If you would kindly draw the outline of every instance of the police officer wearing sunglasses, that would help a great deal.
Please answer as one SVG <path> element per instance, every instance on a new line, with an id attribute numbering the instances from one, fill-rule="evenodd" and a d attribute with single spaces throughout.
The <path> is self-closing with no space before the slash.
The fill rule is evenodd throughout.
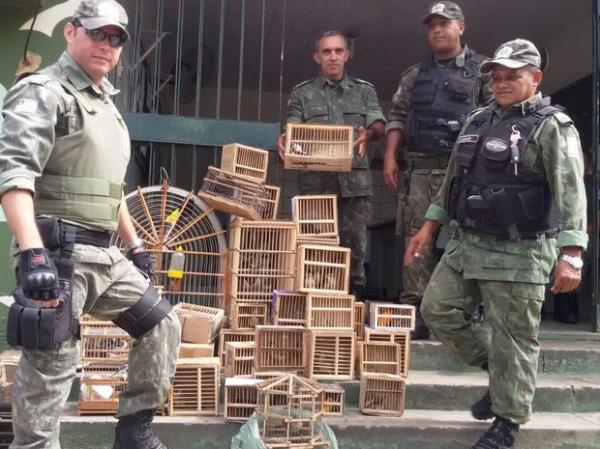
<path id="1" fill-rule="evenodd" d="M 123 198 L 123 183 L 130 156 L 130 141 L 126 125 L 110 98 L 118 92 L 105 77 L 117 65 L 123 46 L 129 38 L 127 13 L 115 0 L 83 0 L 64 29 L 66 50 L 56 63 L 19 81 L 6 96 L 3 110 L 4 122 L 0 137 L 0 200 L 14 238 L 14 261 L 17 283 L 7 325 L 7 342 L 23 350 L 14 385 L 12 408 L 14 439 L 10 449 L 59 449 L 59 417 L 70 391 L 78 360 L 78 320 L 84 312 L 100 320 L 111 320 L 133 337 L 128 363 L 128 385 L 120 394 L 114 449 L 167 449 L 152 432 L 150 426 L 156 409 L 166 401 L 175 366 L 180 338 L 180 324 L 169 304 L 153 288 L 154 270 L 152 260 L 137 235 Z M 127 259 L 111 242 L 115 233 L 127 244 Z"/>

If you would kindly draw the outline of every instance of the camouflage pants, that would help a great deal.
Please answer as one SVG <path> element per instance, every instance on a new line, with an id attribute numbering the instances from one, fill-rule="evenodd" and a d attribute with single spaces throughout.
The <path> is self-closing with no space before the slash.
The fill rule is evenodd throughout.
<path id="1" fill-rule="evenodd" d="M 364 265 L 366 257 L 367 243 L 367 226 L 371 215 L 372 205 L 369 197 L 362 196 L 360 197 L 354 197 L 338 198 L 339 233 L 341 246 L 351 248 L 351 284 L 362 286 L 366 285 L 366 275 Z"/>
<path id="2" fill-rule="evenodd" d="M 12 417 L 15 437 L 9 449 L 59 449 L 59 417 L 69 394 L 79 358 L 79 344 L 77 339 L 73 338 L 61 344 L 59 350 L 46 352 L 24 351 L 18 366 L 13 391 Z M 149 281 L 114 247 L 106 249 L 85 245 L 76 245 L 73 254 L 76 265 L 73 292 L 74 314 L 89 313 L 100 320 L 111 320 L 137 302 L 148 287 Z M 175 313 L 171 312 L 158 325 L 134 342 L 130 351 L 128 367 L 128 385 L 120 395 L 118 416 L 131 414 L 141 410 L 155 408 L 166 401 L 171 380 L 174 374 L 180 338 L 180 323 Z"/>
<path id="3" fill-rule="evenodd" d="M 421 312 L 432 333 L 447 347 L 469 365 L 481 366 L 488 361 L 492 409 L 495 414 L 512 422 L 522 424 L 529 420 L 535 388 L 539 350 L 538 335 L 542 302 L 545 288 L 544 284 L 466 279 L 460 273 L 449 266 L 443 256 L 433 274 L 424 295 Z M 471 319 L 476 306 L 483 301 L 486 313 L 486 320 L 491 326 L 491 339 L 482 338 Z"/>
<path id="4" fill-rule="evenodd" d="M 403 236 L 406 247 L 410 239 L 421 227 L 425 221 L 425 214 L 434 197 L 440 188 L 444 178 L 445 170 L 439 169 L 415 169 L 405 173 L 406 178 L 407 191 L 398 194 L 397 221 L 397 233 Z M 402 268 L 402 279 L 403 287 L 400 297 L 400 302 L 404 304 L 419 305 L 430 277 L 439 259 L 435 253 L 435 238 L 422 252 L 420 257 L 414 260 L 412 264 Z"/>

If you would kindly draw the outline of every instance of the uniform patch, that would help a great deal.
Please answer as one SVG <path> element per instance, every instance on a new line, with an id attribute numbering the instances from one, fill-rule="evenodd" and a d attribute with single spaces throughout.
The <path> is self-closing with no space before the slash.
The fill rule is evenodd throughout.
<path id="1" fill-rule="evenodd" d="M 479 139 L 480 135 L 463 135 L 459 136 L 456 142 L 456 144 L 470 143 L 477 143 Z"/>
<path id="2" fill-rule="evenodd" d="M 485 142 L 485 146 L 487 150 L 491 153 L 500 153 L 506 151 L 508 148 L 508 144 L 504 141 L 498 138 L 490 138 Z"/>
<path id="3" fill-rule="evenodd" d="M 28 114 L 36 112 L 37 108 L 37 101 L 32 99 L 22 99 L 17 103 L 14 109 L 15 113 L 21 113 Z"/>
<path id="4" fill-rule="evenodd" d="M 498 50 L 495 56 L 495 60 L 497 58 L 506 58 L 510 56 L 513 52 L 513 49 L 509 46 L 504 46 Z"/>
<path id="5" fill-rule="evenodd" d="M 431 14 L 436 14 L 444 12 L 445 8 L 445 5 L 442 3 L 438 3 L 434 5 L 433 5 L 431 9 Z"/>
<path id="6" fill-rule="evenodd" d="M 572 135 L 569 135 L 566 139 L 567 153 L 568 157 L 572 158 L 576 158 L 580 157 L 580 154 L 579 141 L 576 136 Z"/>

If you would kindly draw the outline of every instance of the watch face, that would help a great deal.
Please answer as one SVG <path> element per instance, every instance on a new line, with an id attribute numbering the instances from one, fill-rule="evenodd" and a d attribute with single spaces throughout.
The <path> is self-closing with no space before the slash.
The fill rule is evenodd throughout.
<path id="1" fill-rule="evenodd" d="M 571 266 L 572 268 L 577 269 L 581 269 L 583 266 L 583 261 L 581 257 L 577 257 L 566 255 L 562 255 L 561 258 L 563 260 Z"/>

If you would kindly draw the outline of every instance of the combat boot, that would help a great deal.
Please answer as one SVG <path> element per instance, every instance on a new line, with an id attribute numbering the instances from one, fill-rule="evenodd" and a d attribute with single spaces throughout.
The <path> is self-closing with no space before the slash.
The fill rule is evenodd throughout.
<path id="1" fill-rule="evenodd" d="M 492 425 L 470 449 L 514 449 L 516 440 L 520 425 L 512 423 L 498 416 Z"/>
<path id="2" fill-rule="evenodd" d="M 154 416 L 155 410 L 143 410 L 133 414 L 120 417 L 115 430 L 115 440 L 113 445 L 113 449 L 168 449 L 153 433 L 151 428 L 152 422 Z"/>
<path id="3" fill-rule="evenodd" d="M 420 309 L 420 304 L 416 308 L 415 325 L 415 329 L 411 333 L 411 340 L 426 340 L 430 338 L 430 331 L 421 314 Z"/>
<path id="4" fill-rule="evenodd" d="M 471 412 L 473 417 L 478 420 L 486 420 L 495 416 L 491 409 L 492 404 L 490 391 L 489 389 L 484 393 L 483 397 L 476 402 L 471 406 Z"/>

